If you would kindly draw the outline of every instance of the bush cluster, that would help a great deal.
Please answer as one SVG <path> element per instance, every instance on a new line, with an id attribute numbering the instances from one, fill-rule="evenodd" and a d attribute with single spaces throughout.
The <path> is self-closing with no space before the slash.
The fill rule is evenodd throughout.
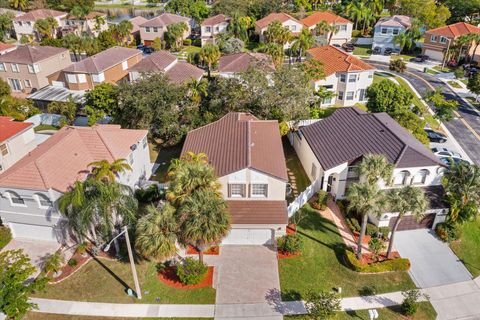
<path id="1" fill-rule="evenodd" d="M 302 241 L 300 237 L 296 234 L 290 234 L 282 237 L 277 240 L 277 246 L 279 250 L 280 251 L 286 253 L 292 254 L 300 252 L 300 251 L 302 247 Z"/>
<path id="2" fill-rule="evenodd" d="M 438 223 L 435 227 L 435 231 L 437 235 L 442 241 L 447 242 L 458 240 L 461 236 L 461 230 L 458 224 L 447 223 L 445 222 L 440 222 L 442 223 Z"/>
<path id="3" fill-rule="evenodd" d="M 401 305 L 401 309 L 402 313 L 406 316 L 412 316 L 417 312 L 418 306 L 418 302 L 422 295 L 418 289 L 414 289 L 408 291 L 402 292 L 404 299 Z"/>
<path id="4" fill-rule="evenodd" d="M 78 262 L 76 259 L 72 258 L 73 259 L 68 260 L 67 264 L 72 267 L 73 267 L 77 266 Z"/>
<path id="5" fill-rule="evenodd" d="M 391 260 L 387 260 L 370 264 L 363 264 L 358 260 L 353 252 L 349 250 L 345 250 L 345 257 L 347 262 L 351 267 L 354 270 L 361 273 L 374 273 L 381 272 L 402 271 L 408 271 L 410 267 L 410 263 L 409 259 L 399 258 Z"/>
<path id="6" fill-rule="evenodd" d="M 313 207 L 318 210 L 325 210 L 327 206 L 328 194 L 326 191 L 322 190 L 319 190 L 317 194 L 317 199 L 314 203 L 313 201 L 312 207 Z"/>
<path id="7" fill-rule="evenodd" d="M 178 264 L 176 269 L 176 273 L 181 283 L 188 285 L 192 285 L 200 283 L 204 278 L 208 270 L 208 266 L 198 260 L 188 257 L 187 257 L 183 264 Z"/>
<path id="8" fill-rule="evenodd" d="M 11 241 L 12 237 L 11 232 L 9 228 L 5 226 L 0 226 L 0 250 L 3 248 Z"/>

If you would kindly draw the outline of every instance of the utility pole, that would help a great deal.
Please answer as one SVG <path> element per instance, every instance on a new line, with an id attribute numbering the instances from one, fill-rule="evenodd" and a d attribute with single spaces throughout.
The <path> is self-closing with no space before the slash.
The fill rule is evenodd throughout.
<path id="1" fill-rule="evenodd" d="M 128 253 L 131 266 L 134 280 L 135 289 L 137 296 L 138 299 L 142 299 L 142 296 L 140 287 L 136 270 L 135 262 L 133 256 L 133 254 L 129 237 L 128 230 L 127 226 L 124 226 L 125 238 L 126 238 L 127 246 Z"/>

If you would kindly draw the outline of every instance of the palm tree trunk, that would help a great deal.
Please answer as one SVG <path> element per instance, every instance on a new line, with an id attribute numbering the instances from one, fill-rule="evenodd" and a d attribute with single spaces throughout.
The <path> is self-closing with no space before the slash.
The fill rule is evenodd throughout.
<path id="1" fill-rule="evenodd" d="M 91 236 L 93 239 L 95 243 L 96 245 L 97 243 L 97 236 L 95 230 L 95 226 L 92 224 L 91 223 L 90 230 Z"/>
<path id="2" fill-rule="evenodd" d="M 393 245 L 395 233 L 401 220 L 402 216 L 403 215 L 399 214 L 392 229 L 388 247 L 387 252 L 386 258 L 390 260 L 390 256 L 393 249 Z"/>
<path id="3" fill-rule="evenodd" d="M 480 44 L 480 43 L 477 42 L 475 46 L 475 49 L 474 49 L 472 54 L 470 56 L 470 60 L 469 58 L 470 64 L 472 62 L 475 55 L 475 51 L 476 52 L 478 47 Z"/>
<path id="4" fill-rule="evenodd" d="M 362 245 L 363 239 L 365 235 L 367 226 L 368 218 L 368 213 L 365 213 L 363 216 L 362 221 L 361 230 L 358 241 L 357 246 L 357 259 L 360 260 L 361 260 L 362 256 Z"/>

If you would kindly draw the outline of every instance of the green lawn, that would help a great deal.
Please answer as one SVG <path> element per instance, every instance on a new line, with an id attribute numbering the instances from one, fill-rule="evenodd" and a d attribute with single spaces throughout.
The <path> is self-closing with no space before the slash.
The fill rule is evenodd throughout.
<path id="1" fill-rule="evenodd" d="M 154 175 L 152 175 L 151 180 L 162 182 L 166 182 L 166 174 L 169 166 L 172 159 L 179 158 L 181 153 L 182 146 L 180 144 L 175 146 L 161 149 L 157 146 L 149 142 L 150 155 L 150 159 L 152 163 L 159 164 L 159 167 Z"/>
<path id="2" fill-rule="evenodd" d="M 451 81 L 453 80 L 449 81 L 448 80 L 448 84 L 454 88 L 460 89 L 463 87 L 460 85 L 455 81 Z"/>
<path id="3" fill-rule="evenodd" d="M 300 211 L 304 218 L 299 222 L 298 232 L 304 242 L 301 257 L 279 260 L 280 282 L 283 300 L 297 300 L 305 297 L 306 293 L 311 290 L 330 290 L 337 287 L 342 287 L 342 293 L 344 297 L 363 295 L 373 290 L 377 293 L 383 293 L 410 289 L 415 287 L 407 272 L 396 272 L 381 274 L 359 274 L 346 266 L 343 258 L 345 247 L 336 227 L 332 222 L 322 217 L 307 204 Z"/>
<path id="4" fill-rule="evenodd" d="M 372 53 L 372 46 L 370 45 L 355 45 L 355 47 L 353 53 L 354 55 L 363 56 L 370 56 Z"/>
<path id="5" fill-rule="evenodd" d="M 436 75 L 440 73 L 430 68 L 426 68 L 426 73 L 433 75 Z"/>
<path id="6" fill-rule="evenodd" d="M 191 45 L 191 46 L 184 46 L 180 52 L 178 52 L 178 58 L 181 59 L 187 59 L 190 54 L 193 53 L 197 53 L 201 51 L 201 48 L 196 46 Z"/>
<path id="7" fill-rule="evenodd" d="M 132 318 L 108 317 L 74 316 L 66 315 L 52 314 L 42 313 L 30 312 L 23 320 L 92 320 L 96 319 L 103 320 L 162 320 L 166 319 L 185 320 L 208 320 L 212 318 Z"/>
<path id="8" fill-rule="evenodd" d="M 452 249 L 455 253 L 462 261 L 474 277 L 480 276 L 480 217 L 474 222 L 467 222 L 461 226 L 462 231 L 461 240 L 453 242 L 450 245 Z"/>
<path id="9" fill-rule="evenodd" d="M 289 200 L 293 200 L 296 196 L 307 188 L 311 183 L 294 149 L 290 144 L 287 137 L 284 137 L 282 141 L 286 162 L 287 167 L 287 171 L 289 175 L 289 182 L 292 187 L 296 186 L 294 195 L 292 191 L 292 193 Z"/>
<path id="10" fill-rule="evenodd" d="M 59 130 L 59 128 L 55 126 L 51 125 L 41 124 L 34 128 L 35 133 L 36 132 L 46 130 Z"/>
<path id="11" fill-rule="evenodd" d="M 454 71 L 449 68 L 447 67 L 442 68 L 442 66 L 438 65 L 436 66 L 434 66 L 433 69 L 439 72 L 444 72 L 449 73 L 447 72 L 451 72 Z"/>
<path id="12" fill-rule="evenodd" d="M 137 264 L 137 270 L 141 288 L 144 298 L 140 300 L 127 296 L 126 291 L 128 287 L 134 288 L 130 265 L 129 263 L 101 259 L 91 261 L 85 266 L 70 277 L 62 282 L 48 285 L 45 292 L 35 294 L 36 297 L 55 299 L 100 302 L 123 303 L 151 303 L 174 304 L 211 304 L 215 303 L 215 290 L 209 287 L 205 288 L 191 289 L 178 289 L 167 286 L 158 280 L 156 276 L 155 263 L 144 262 Z M 158 303 L 156 298 L 159 298 Z"/>

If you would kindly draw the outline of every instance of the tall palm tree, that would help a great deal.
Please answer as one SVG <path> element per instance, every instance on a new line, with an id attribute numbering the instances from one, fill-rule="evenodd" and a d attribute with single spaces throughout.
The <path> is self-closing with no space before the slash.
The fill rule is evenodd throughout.
<path id="1" fill-rule="evenodd" d="M 34 29 L 43 37 L 52 38 L 58 25 L 58 23 L 56 19 L 52 17 L 48 17 L 46 18 L 37 20 L 34 25 Z"/>
<path id="2" fill-rule="evenodd" d="M 9 0 L 9 4 L 12 8 L 17 10 L 24 11 L 28 8 L 29 4 L 29 0 Z"/>
<path id="3" fill-rule="evenodd" d="M 283 26 L 280 21 L 276 20 L 269 24 L 265 32 L 264 33 L 265 41 L 268 43 L 274 43 L 279 44 L 283 46 L 290 41 L 292 36 L 289 29 Z"/>
<path id="4" fill-rule="evenodd" d="M 207 95 L 207 88 L 208 84 L 206 81 L 202 80 L 193 79 L 187 83 L 188 94 L 191 99 L 198 105 L 201 101 L 202 97 L 206 97 Z"/>
<path id="5" fill-rule="evenodd" d="M 68 14 L 72 16 L 76 18 L 74 19 L 81 20 L 85 20 L 86 16 L 90 13 L 91 9 L 91 8 L 87 6 L 84 6 L 74 5 Z M 83 34 L 86 23 L 83 23 L 81 26 L 81 33 Z"/>
<path id="6" fill-rule="evenodd" d="M 469 62 L 471 63 L 472 62 L 478 47 L 480 44 L 480 34 L 478 33 L 472 33 L 471 39 L 473 44 L 474 42 L 475 44 L 475 46 L 472 52 L 474 53 L 470 55 L 470 57 Z"/>
<path id="7" fill-rule="evenodd" d="M 363 2 L 359 3 L 355 1 L 351 1 L 347 6 L 345 12 L 348 17 L 353 20 L 354 20 L 354 29 L 357 29 L 358 25 L 359 22 L 363 20 L 365 12 L 365 6 Z"/>
<path id="8" fill-rule="evenodd" d="M 379 16 L 383 12 L 384 6 L 384 0 L 368 0 L 367 2 L 367 6 L 375 15 Z"/>
<path id="9" fill-rule="evenodd" d="M 106 22 L 104 17 L 100 15 L 98 15 L 94 17 L 94 30 L 98 32 L 100 32 L 102 27 Z"/>
<path id="10" fill-rule="evenodd" d="M 199 260 L 203 262 L 203 251 L 211 244 L 220 242 L 230 231 L 230 223 L 231 219 L 227 209 L 226 203 L 218 193 L 211 189 L 201 189 L 188 196 L 178 209 L 179 220 L 181 221 L 181 232 L 180 237 L 182 242 L 194 245 L 199 250 Z"/>
<path id="11" fill-rule="evenodd" d="M 364 178 L 368 184 L 377 184 L 381 179 L 388 184 L 392 180 L 394 165 L 389 162 L 383 155 L 377 154 L 366 154 L 357 168 L 358 173 L 361 179 Z"/>
<path id="12" fill-rule="evenodd" d="M 315 42 L 315 39 L 311 31 L 307 28 L 303 28 L 300 33 L 298 37 L 294 40 L 294 42 L 292 46 L 292 49 L 298 52 L 298 57 L 301 62 L 301 57 L 304 55 L 307 50 L 314 46 Z"/>
<path id="13" fill-rule="evenodd" d="M 316 26 L 315 29 L 315 33 L 318 35 L 324 35 L 327 40 L 327 45 L 330 45 L 332 37 L 336 30 L 336 26 L 329 23 L 325 20 L 321 20 Z"/>
<path id="14" fill-rule="evenodd" d="M 122 45 L 124 45 L 128 40 L 130 35 L 133 28 L 133 24 L 130 21 L 126 20 L 122 20 L 119 24 L 111 26 L 113 33 L 118 43 Z"/>
<path id="15" fill-rule="evenodd" d="M 118 177 L 118 175 L 127 171 L 132 171 L 132 169 L 125 159 L 117 159 L 110 163 L 108 160 L 102 160 L 93 162 L 88 164 L 88 167 L 92 167 L 92 175 L 97 181 L 112 182 Z"/>
<path id="16" fill-rule="evenodd" d="M 363 7 L 363 22 L 362 33 L 365 34 L 366 34 L 366 28 L 371 25 L 371 24 L 376 22 L 377 19 L 374 13 L 371 8 L 367 7 Z"/>
<path id="17" fill-rule="evenodd" d="M 269 55 L 270 56 L 275 67 L 279 66 L 283 63 L 285 55 L 283 45 L 275 43 L 266 43 L 266 44 L 262 46 L 259 50 Z"/>
<path id="18" fill-rule="evenodd" d="M 393 248 L 394 239 L 395 233 L 402 218 L 409 213 L 419 220 L 422 217 L 428 206 L 428 201 L 422 189 L 410 186 L 406 186 L 401 188 L 392 190 L 388 193 L 388 200 L 392 209 L 399 213 L 392 228 L 387 253 L 387 259 L 389 259 Z"/>
<path id="19" fill-rule="evenodd" d="M 357 250 L 356 254 L 359 261 L 362 257 L 362 244 L 366 231 L 369 215 L 377 216 L 381 214 L 386 205 L 386 198 L 377 185 L 378 184 L 362 183 L 356 183 L 349 187 L 346 196 L 348 203 L 348 210 L 354 210 L 362 215 L 362 220 L 361 229 L 357 245 Z"/>
<path id="20" fill-rule="evenodd" d="M 406 32 L 402 32 L 394 36 L 393 40 L 394 44 L 395 44 L 399 45 L 400 49 L 400 52 L 402 52 L 405 47 L 410 47 L 410 39 L 407 33 Z"/>
<path id="21" fill-rule="evenodd" d="M 174 207 L 167 203 L 158 211 L 153 205 L 147 206 L 147 215 L 139 219 L 136 227 L 135 248 L 144 258 L 152 258 L 158 261 L 172 256 L 177 253 L 177 248 L 176 244 L 177 240 L 178 225 L 175 214 L 176 211 Z"/>
<path id="22" fill-rule="evenodd" d="M 221 55 L 219 48 L 216 45 L 212 44 L 206 44 L 201 50 L 199 54 L 200 61 L 205 65 L 207 66 L 208 78 L 209 79 L 211 79 L 211 71 L 213 67 L 217 64 L 219 59 Z"/>
<path id="23" fill-rule="evenodd" d="M 458 58 L 460 58 L 464 48 L 466 47 L 467 51 L 467 56 L 472 46 L 474 39 L 474 35 L 473 33 L 469 33 L 467 34 L 462 35 L 455 40 L 455 44 L 458 49 L 458 54 L 457 52 Z"/>
<path id="24" fill-rule="evenodd" d="M 240 17 L 238 13 L 237 12 L 233 14 L 227 29 L 233 36 L 240 39 L 245 42 L 249 41 L 248 40 L 248 29 L 250 28 L 251 24 L 251 20 L 245 19 L 250 17 Z"/>

